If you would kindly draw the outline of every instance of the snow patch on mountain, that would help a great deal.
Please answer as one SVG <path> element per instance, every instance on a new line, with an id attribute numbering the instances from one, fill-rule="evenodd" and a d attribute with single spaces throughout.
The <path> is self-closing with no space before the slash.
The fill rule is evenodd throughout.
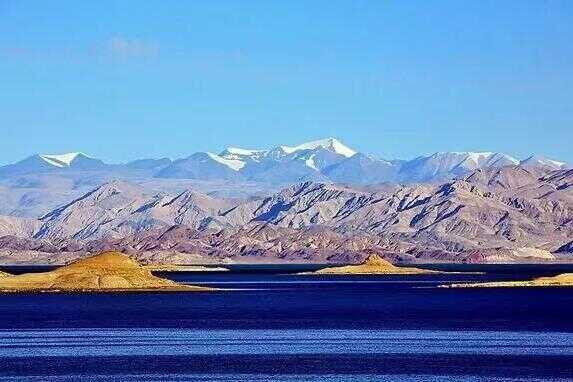
<path id="1" fill-rule="evenodd" d="M 81 155 L 85 155 L 79 152 L 70 153 L 51 155 L 40 155 L 40 158 L 51 165 L 61 168 L 70 167 L 72 163 L 77 157 Z"/>
<path id="2" fill-rule="evenodd" d="M 296 146 L 292 147 L 286 146 L 279 146 L 282 150 L 289 154 L 299 151 L 306 150 L 314 150 L 321 147 L 327 150 L 332 151 L 336 153 L 344 156 L 348 158 L 358 153 L 334 138 L 327 138 L 309 142 Z"/>
<path id="3" fill-rule="evenodd" d="M 562 167 L 566 166 L 566 163 L 564 162 L 557 161 L 545 158 L 545 163 L 549 164 L 550 165 L 554 165 L 554 166 L 562 168 Z"/>
<path id="4" fill-rule="evenodd" d="M 314 154 L 305 160 L 305 164 L 309 167 L 317 171 L 320 171 L 318 167 L 316 165 L 314 161 L 315 154 L 314 156 Z"/>
<path id="5" fill-rule="evenodd" d="M 245 162 L 239 160 L 227 159 L 215 154 L 211 153 L 207 153 L 208 156 L 215 161 L 224 165 L 230 168 L 235 171 L 238 171 L 245 166 Z"/>
<path id="6" fill-rule="evenodd" d="M 550 159 L 540 155 L 534 155 L 522 161 L 521 160 L 521 165 L 532 166 L 543 166 L 555 169 L 563 169 L 567 167 L 566 163 Z"/>
<path id="7" fill-rule="evenodd" d="M 501 153 L 489 152 L 468 152 L 464 153 L 459 153 L 466 156 L 463 162 L 467 163 L 469 162 L 477 167 L 488 166 L 494 165 L 501 161 L 504 165 L 511 164 L 515 165 L 520 164 L 518 160 L 506 154 Z"/>
<path id="8" fill-rule="evenodd" d="M 490 157 L 494 155 L 494 153 L 490 152 L 468 152 L 465 161 L 470 161 L 478 165 L 484 161 L 484 160 L 488 160 Z"/>
<path id="9" fill-rule="evenodd" d="M 262 160 L 266 157 L 269 152 L 268 150 L 256 150 L 246 149 L 234 147 L 228 147 L 219 154 L 218 156 L 225 159 L 238 161 L 245 162 L 251 161 L 258 162 Z"/>

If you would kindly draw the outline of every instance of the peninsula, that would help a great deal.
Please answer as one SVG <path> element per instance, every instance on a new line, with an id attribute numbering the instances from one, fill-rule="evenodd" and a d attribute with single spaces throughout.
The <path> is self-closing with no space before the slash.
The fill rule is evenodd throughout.
<path id="1" fill-rule="evenodd" d="M 473 283 L 469 283 L 445 285 L 441 285 L 440 287 L 447 288 L 492 288 L 501 287 L 505 288 L 510 287 L 573 287 L 573 273 L 565 273 L 556 276 L 548 277 L 540 277 L 532 280 L 520 281 L 505 281 L 495 282 Z"/>

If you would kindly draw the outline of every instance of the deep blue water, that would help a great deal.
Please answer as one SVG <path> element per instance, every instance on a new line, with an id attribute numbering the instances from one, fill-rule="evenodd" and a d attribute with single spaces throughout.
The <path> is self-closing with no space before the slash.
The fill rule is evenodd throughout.
<path id="1" fill-rule="evenodd" d="M 201 293 L 68 294 L 0 294 L 0 380 L 72 381 L 80 379 L 97 381 L 234 380 L 272 381 L 359 381 L 382 380 L 392 381 L 523 380 L 571 380 L 573 376 L 573 288 L 437 289 L 436 285 L 458 281 L 515 279 L 560 273 L 563 267 L 499 267 L 488 267 L 486 274 L 463 275 L 373 276 L 303 276 L 275 273 L 277 268 L 240 269 L 236 272 L 211 274 L 163 274 L 178 281 L 217 287 L 225 290 Z"/>

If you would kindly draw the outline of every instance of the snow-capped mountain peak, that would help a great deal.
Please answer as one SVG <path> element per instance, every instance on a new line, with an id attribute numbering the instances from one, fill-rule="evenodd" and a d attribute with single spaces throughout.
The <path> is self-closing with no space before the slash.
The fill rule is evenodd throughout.
<path id="1" fill-rule="evenodd" d="M 312 141 L 298 145 L 293 147 L 285 146 L 279 146 L 282 150 L 289 154 L 299 151 L 306 150 L 314 150 L 318 148 L 323 148 L 346 157 L 348 158 L 356 154 L 357 152 L 342 143 L 338 140 L 334 138 L 326 138 L 324 139 Z"/>
<path id="2" fill-rule="evenodd" d="M 234 167 L 243 168 L 249 162 L 263 162 L 266 160 L 277 161 L 281 162 L 286 160 L 299 159 L 299 154 L 307 155 L 304 152 L 315 152 L 323 150 L 347 159 L 358 153 L 334 138 L 327 138 L 301 144 L 296 146 L 289 146 L 281 145 L 269 150 L 260 150 L 246 149 L 235 147 L 228 147 L 219 154 L 220 158 L 227 160 L 235 161 Z M 312 165 L 313 160 L 305 156 L 304 160 L 308 160 L 307 165 L 314 170 L 316 166 Z"/>
<path id="3" fill-rule="evenodd" d="M 78 156 L 82 156 L 87 157 L 86 155 L 80 152 L 73 152 L 75 153 L 53 154 L 47 154 L 39 155 L 40 158 L 49 164 L 56 167 L 62 168 L 66 167 L 70 167 L 72 163 Z"/>

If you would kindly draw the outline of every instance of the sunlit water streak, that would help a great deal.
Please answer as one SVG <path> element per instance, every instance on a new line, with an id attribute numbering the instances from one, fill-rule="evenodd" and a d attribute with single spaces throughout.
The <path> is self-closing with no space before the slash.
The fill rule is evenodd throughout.
<path id="1" fill-rule="evenodd" d="M 59 329 L 0 331 L 0 357 L 81 356 L 142 355 L 247 354 L 355 354 L 369 353 L 383 354 L 387 353 L 398 354 L 414 353 L 419 354 L 443 353 L 456 354 L 481 354 L 520 355 L 524 354 L 547 355 L 573 355 L 573 336 L 566 333 L 506 332 L 482 331 L 382 330 L 216 330 L 143 328 L 131 329 L 111 328 L 107 329 Z"/>

